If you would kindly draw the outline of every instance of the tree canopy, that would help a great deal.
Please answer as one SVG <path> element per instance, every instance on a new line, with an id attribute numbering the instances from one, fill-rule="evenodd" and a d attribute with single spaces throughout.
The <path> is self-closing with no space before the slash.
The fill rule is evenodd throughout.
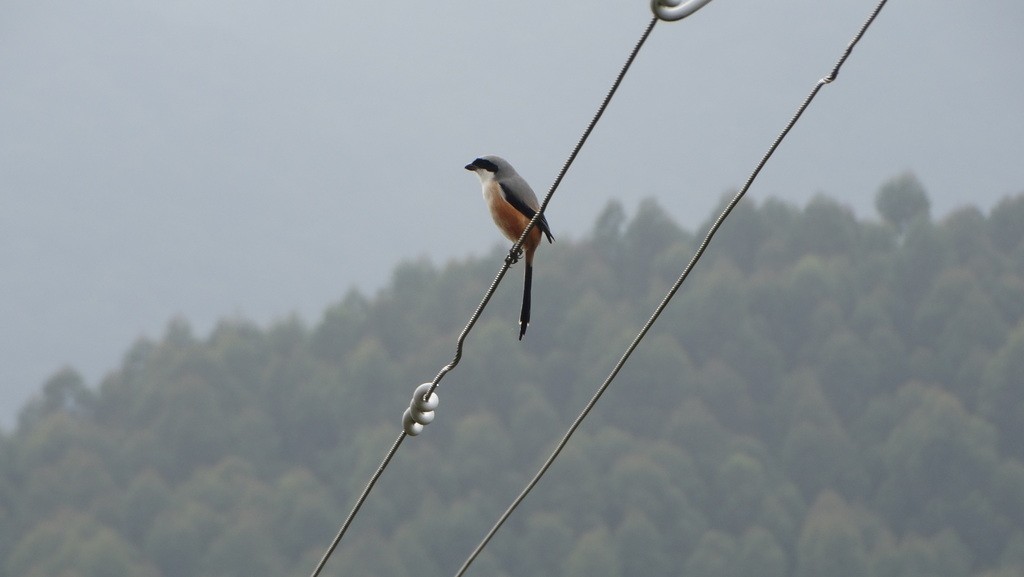
<path id="1" fill-rule="evenodd" d="M 1024 573 L 1024 196 L 1008 198 L 986 215 L 970 206 L 934 222 L 924 188 L 906 174 L 884 185 L 877 196 L 881 220 L 859 218 L 838 202 L 819 195 L 802 208 L 773 199 L 741 202 L 683 288 L 542 482 L 481 555 L 469 574 L 574 576 L 579 575 L 993 577 Z M 209 335 L 196 336 L 185 319 L 173 319 L 162 338 L 140 340 L 128 348 L 121 364 L 93 389 L 70 367 L 54 374 L 22 411 L 16 430 L 0 436 L 0 575 L 88 577 L 126 574 L 157 577 L 308 575 L 397 433 L 410 393 L 449 360 L 455 340 L 502 260 L 503 247 L 486 256 L 439 266 L 422 259 L 397 266 L 391 283 L 374 296 L 350 291 L 311 327 L 291 317 L 263 328 L 242 319 L 223 320 Z M 698 240 L 649 200 L 631 218 L 614 202 L 602 213 L 589 237 L 548 246 L 536 263 L 534 323 L 522 344 L 515 339 L 519 284 L 505 282 L 471 334 L 460 366 L 442 381 L 437 421 L 404 444 L 327 567 L 326 575 L 450 576 L 540 465 L 689 259 Z"/>

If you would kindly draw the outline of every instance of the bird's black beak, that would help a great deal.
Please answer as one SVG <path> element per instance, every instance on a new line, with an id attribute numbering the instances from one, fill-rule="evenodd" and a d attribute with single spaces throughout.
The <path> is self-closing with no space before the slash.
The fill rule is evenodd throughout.
<path id="1" fill-rule="evenodd" d="M 477 170 L 478 167 L 475 164 L 471 163 L 469 164 L 467 164 L 464 168 L 467 170 L 473 171 Z"/>

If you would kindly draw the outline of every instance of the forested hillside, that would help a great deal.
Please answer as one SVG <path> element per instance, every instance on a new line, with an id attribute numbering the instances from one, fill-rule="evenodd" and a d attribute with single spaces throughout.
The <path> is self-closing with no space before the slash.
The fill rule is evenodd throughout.
<path id="1" fill-rule="evenodd" d="M 1024 566 L 1024 195 L 1006 199 L 987 214 L 967 207 L 937 221 L 929 217 L 927 195 L 911 176 L 899 176 L 880 188 L 877 219 L 859 220 L 841 203 L 819 196 L 802 208 L 774 200 L 741 202 L 679 294 L 548 474 L 468 572 L 491 576 L 878 577 L 1020 577 Z M 264 328 L 239 319 L 224 320 L 210 335 L 195 336 L 184 319 L 171 322 L 161 339 L 137 341 L 97 389 L 88 388 L 71 368 L 56 373 L 22 412 L 18 427 L 0 440 L 0 571 L 11 577 L 159 577 L 308 575 L 398 431 L 414 386 L 431 379 L 454 353 L 454 341 L 501 263 L 505 246 L 483 258 L 439 266 L 423 260 L 398 266 L 388 287 L 372 297 L 351 291 L 312 327 L 291 319 Z M 451 576 L 530 477 L 594 391 L 688 260 L 705 228 L 683 231 L 650 201 L 631 216 L 610 204 L 586 238 L 543 246 L 536 260 L 533 322 L 523 343 L 516 340 L 521 264 L 514 267 L 467 342 L 462 364 L 442 381 L 437 419 L 421 436 L 407 439 L 328 566 L 327 575 Z"/>

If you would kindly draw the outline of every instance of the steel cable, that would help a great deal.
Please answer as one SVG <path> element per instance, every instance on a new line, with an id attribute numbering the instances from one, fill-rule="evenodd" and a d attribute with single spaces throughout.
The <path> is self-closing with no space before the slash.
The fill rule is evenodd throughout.
<path id="1" fill-rule="evenodd" d="M 500 528 L 533 489 L 548 470 L 593 408 L 666 307 L 702 256 L 721 225 L 746 193 L 757 176 L 783 140 L 799 119 L 823 86 L 834 81 L 853 48 L 859 41 L 887 1 L 881 0 L 844 52 L 828 76 L 820 79 L 756 166 L 741 189 L 737 192 L 711 227 L 695 253 L 678 278 L 611 371 L 538 471 L 498 520 L 456 573 L 456 577 L 461 577 L 494 536 Z"/>
<path id="2" fill-rule="evenodd" d="M 541 215 L 582 148 L 607 108 L 640 50 L 658 21 L 656 16 L 650 21 L 640 39 L 635 45 L 591 121 L 586 128 L 545 196 L 536 214 L 506 257 L 502 266 L 481 301 L 457 339 L 455 354 L 451 362 L 444 366 L 435 377 L 424 397 L 429 398 L 434 392 L 445 375 L 456 367 L 462 358 L 464 342 L 490 300 L 507 271 L 517 260 L 523 243 Z M 404 429 L 398 437 L 361 493 L 352 509 L 325 553 L 310 577 L 318 577 L 343 538 L 377 482 L 390 463 L 408 433 Z"/>

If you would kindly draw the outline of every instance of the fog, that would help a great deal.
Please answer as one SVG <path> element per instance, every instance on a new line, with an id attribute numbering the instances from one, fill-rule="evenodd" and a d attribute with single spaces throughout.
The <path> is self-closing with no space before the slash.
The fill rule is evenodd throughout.
<path id="1" fill-rule="evenodd" d="M 240 316 L 266 323 L 295 313 L 310 323 L 352 287 L 371 294 L 385 284 L 395 263 L 425 256 L 437 263 L 483 253 L 501 241 L 485 210 L 476 178 L 461 167 L 483 153 L 504 155 L 543 195 L 651 16 L 646 2 L 301 2 L 16 1 L 5 3 L 0 20 L 0 397 L 0 423 L 10 425 L 18 409 L 51 373 L 70 364 L 96 385 L 140 335 L 160 336 L 171 317 L 182 316 L 202 335 L 220 318 Z M 909 170 L 926 186 L 936 218 L 968 203 L 988 210 L 1000 197 L 1024 191 L 1024 82 L 1017 63 L 1024 51 L 1024 5 L 1018 2 L 950 3 L 892 0 L 852 55 L 835 83 L 826 86 L 750 191 L 751 202 L 774 196 L 801 203 L 821 192 L 871 218 L 878 185 Z M 641 198 L 654 197 L 679 221 L 696 229 L 724 193 L 737 189 L 817 80 L 828 72 L 874 5 L 874 1 L 745 3 L 716 0 L 686 21 L 658 24 L 619 93 L 549 206 L 548 219 L 557 238 L 580 238 L 609 199 L 618 199 L 631 211 Z"/>

